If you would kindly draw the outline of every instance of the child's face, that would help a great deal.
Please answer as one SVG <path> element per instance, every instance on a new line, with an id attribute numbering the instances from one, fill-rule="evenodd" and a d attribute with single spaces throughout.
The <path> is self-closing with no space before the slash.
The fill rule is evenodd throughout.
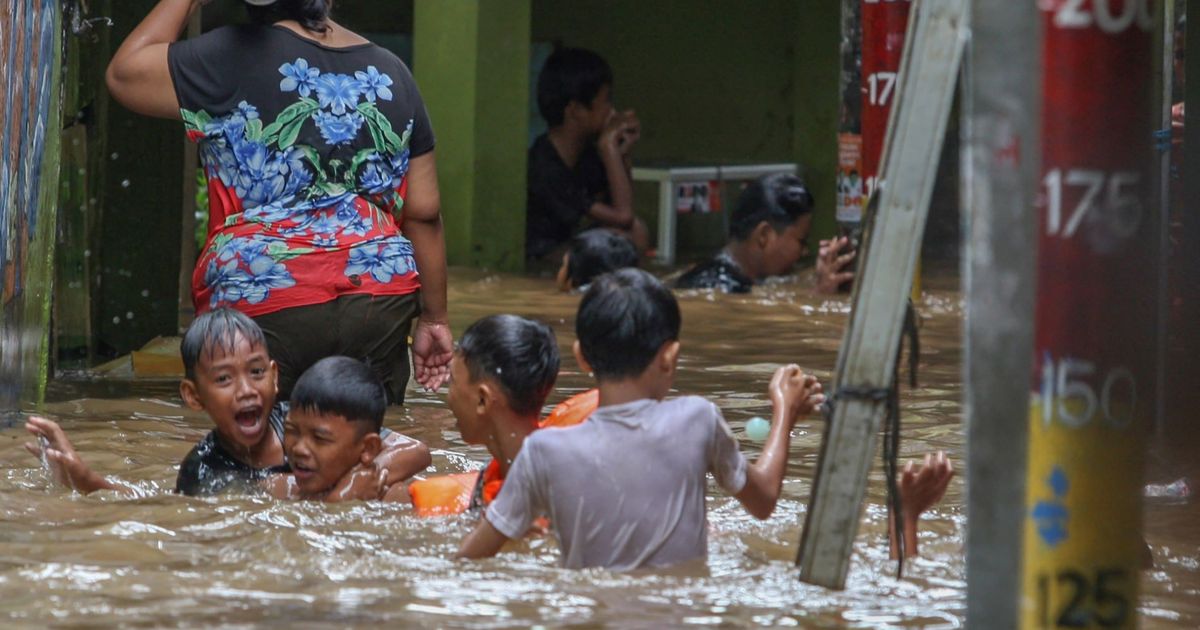
<path id="1" fill-rule="evenodd" d="M 808 253 L 807 239 L 811 226 L 812 214 L 805 214 L 781 231 L 768 229 L 768 237 L 763 256 L 764 270 L 767 276 L 782 275 L 788 273 L 802 257 Z"/>
<path id="2" fill-rule="evenodd" d="M 346 475 L 356 464 L 370 464 L 381 448 L 379 434 L 364 431 L 360 422 L 352 422 L 338 414 L 323 414 L 300 408 L 291 408 L 284 426 L 284 451 L 293 470 L 296 484 L 302 495 L 318 495 L 327 491 Z"/>
<path id="3" fill-rule="evenodd" d="M 486 442 L 489 432 L 484 417 L 481 392 L 477 384 L 471 382 L 470 373 L 465 361 L 460 354 L 456 353 L 451 362 L 451 374 L 447 402 L 455 417 L 457 427 L 465 442 L 469 444 L 481 444 Z"/>
<path id="4" fill-rule="evenodd" d="M 193 409 L 204 410 L 214 421 L 217 433 L 226 444 L 252 451 L 270 437 L 269 414 L 274 404 L 277 391 L 277 370 L 264 345 L 254 344 L 238 334 L 229 349 L 219 342 L 202 350 L 195 366 L 195 378 L 181 382 L 181 394 L 186 404 Z"/>

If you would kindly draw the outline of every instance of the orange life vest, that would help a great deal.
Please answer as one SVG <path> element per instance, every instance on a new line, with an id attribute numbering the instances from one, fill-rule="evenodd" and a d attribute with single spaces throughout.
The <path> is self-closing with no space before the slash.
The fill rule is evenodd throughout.
<path id="1" fill-rule="evenodd" d="M 464 512 L 474 506 L 482 507 L 491 503 L 498 494 L 503 484 L 499 463 L 493 460 L 480 472 L 439 475 L 410 483 L 409 492 L 416 515 L 424 517 L 450 515 Z M 538 425 L 538 429 L 550 427 L 563 428 L 581 423 L 598 407 L 599 397 L 598 389 L 592 389 L 575 395 L 556 406 Z"/>

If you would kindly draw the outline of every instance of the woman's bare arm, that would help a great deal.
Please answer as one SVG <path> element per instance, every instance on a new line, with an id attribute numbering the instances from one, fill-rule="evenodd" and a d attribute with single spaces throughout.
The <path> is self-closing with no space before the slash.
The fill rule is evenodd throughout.
<path id="1" fill-rule="evenodd" d="M 132 111 L 149 116 L 172 119 L 180 119 L 180 107 L 169 72 L 167 51 L 169 44 L 177 40 L 194 10 L 203 4 L 203 0 L 161 0 L 130 34 L 113 56 L 106 73 L 106 83 L 113 98 Z"/>

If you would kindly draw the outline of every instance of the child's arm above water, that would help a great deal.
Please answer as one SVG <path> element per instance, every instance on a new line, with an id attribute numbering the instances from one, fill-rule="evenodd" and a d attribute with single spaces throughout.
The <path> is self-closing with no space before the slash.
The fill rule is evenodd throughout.
<path id="1" fill-rule="evenodd" d="M 821 385 L 814 376 L 805 374 L 799 367 L 793 364 L 777 369 L 767 389 L 773 405 L 771 428 L 760 455 L 753 465 L 747 466 L 745 485 L 734 497 L 757 519 L 766 519 L 772 514 L 780 494 L 783 478 L 787 467 L 790 432 L 798 418 L 806 416 L 825 401 Z"/>
<path id="2" fill-rule="evenodd" d="M 27 451 L 44 462 L 57 482 L 64 486 L 86 495 L 98 490 L 112 490 L 133 494 L 133 489 L 127 486 L 109 481 L 103 476 L 92 470 L 77 454 L 62 428 L 54 421 L 33 415 L 27 421 L 25 427 L 28 432 L 38 438 L 38 442 L 29 442 L 24 445 Z"/>
<path id="3" fill-rule="evenodd" d="M 954 473 L 951 461 L 941 450 L 934 454 L 926 454 L 923 464 L 914 469 L 914 462 L 907 463 L 897 482 L 901 504 L 905 557 L 918 556 L 918 530 L 920 515 L 941 500 Z M 892 559 L 899 558 L 899 553 L 895 528 L 889 514 L 889 522 L 891 553 Z"/>

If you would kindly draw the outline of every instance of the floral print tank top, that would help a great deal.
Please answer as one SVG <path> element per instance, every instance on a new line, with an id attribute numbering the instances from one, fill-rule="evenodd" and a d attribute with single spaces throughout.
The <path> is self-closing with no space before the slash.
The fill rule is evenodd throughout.
<path id="1" fill-rule="evenodd" d="M 433 150 L 434 138 L 425 109 L 409 69 L 391 53 L 371 43 L 339 49 L 324 47 L 280 26 L 229 26 L 169 46 L 170 71 L 189 139 L 197 142 L 209 189 L 210 216 L 207 240 L 194 269 L 192 295 L 197 313 L 228 305 L 254 317 L 286 308 L 323 303 L 346 294 L 403 295 L 420 289 L 412 245 L 401 232 L 409 159 Z"/>

